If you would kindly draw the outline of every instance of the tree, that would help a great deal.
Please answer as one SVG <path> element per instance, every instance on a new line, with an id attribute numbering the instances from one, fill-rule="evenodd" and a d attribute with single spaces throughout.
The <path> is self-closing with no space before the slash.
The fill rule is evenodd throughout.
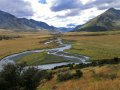
<path id="1" fill-rule="evenodd" d="M 9 64 L 5 65 L 3 69 L 0 73 L 0 90 L 36 90 L 36 88 L 40 83 L 41 82 L 43 81 L 41 80 L 48 80 L 52 78 L 52 74 L 44 70 L 40 70 L 36 68 L 32 67 L 27 68 L 26 69 L 25 64 L 18 64 L 20 65 L 12 64 Z"/>

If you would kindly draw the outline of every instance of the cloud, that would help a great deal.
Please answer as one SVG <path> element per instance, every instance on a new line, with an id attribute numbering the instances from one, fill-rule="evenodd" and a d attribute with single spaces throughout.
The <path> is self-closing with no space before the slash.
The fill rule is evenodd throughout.
<path id="1" fill-rule="evenodd" d="M 68 11 L 63 15 L 58 15 L 55 17 L 62 18 L 70 17 L 79 16 L 80 15 L 80 11 L 77 9 L 73 9 Z"/>
<path id="2" fill-rule="evenodd" d="M 25 17 L 34 19 L 40 21 L 46 22 L 50 25 L 53 25 L 59 27 L 71 27 L 72 23 L 73 24 L 77 25 L 86 23 L 88 21 L 93 18 L 102 13 L 106 10 L 112 7 L 115 8 L 120 8 L 120 0 L 0 0 L 0 9 L 4 11 L 8 12 L 16 16 L 21 17 Z"/>
<path id="3" fill-rule="evenodd" d="M 12 14 L 18 17 L 28 17 L 33 16 L 34 13 L 32 9 L 31 8 L 31 4 L 29 2 L 21 0 L 0 0 L 0 9 L 7 12 Z"/>
<path id="4" fill-rule="evenodd" d="M 81 0 L 63 0 L 65 1 L 61 0 L 55 0 L 52 6 L 51 5 L 51 10 L 55 12 L 66 10 L 71 10 L 72 12 L 72 9 L 76 9 L 80 11 L 83 10 L 89 9 L 95 7 L 101 10 L 107 9 L 112 7 L 116 8 L 120 8 L 120 0 L 83 0 L 85 1 Z M 83 2 L 87 1 L 86 2 L 86 3 Z"/>
<path id="5" fill-rule="evenodd" d="M 55 0 L 53 3 L 53 7 L 52 5 L 51 10 L 55 12 L 65 10 L 71 9 L 75 9 L 79 7 L 81 4 L 80 0 L 63 0 L 65 1 L 61 0 Z"/>
<path id="6" fill-rule="evenodd" d="M 96 0 L 94 1 L 89 3 L 84 6 L 88 6 L 89 8 L 94 7 L 98 8 L 100 10 L 104 10 L 112 7 L 117 8 L 120 8 L 120 4 L 120 0 Z M 118 6 L 119 6 L 119 7 L 118 7 Z"/>

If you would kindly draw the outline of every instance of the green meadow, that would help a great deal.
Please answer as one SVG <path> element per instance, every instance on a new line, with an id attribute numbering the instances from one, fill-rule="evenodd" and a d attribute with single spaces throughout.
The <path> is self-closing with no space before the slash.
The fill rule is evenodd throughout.
<path id="1" fill-rule="evenodd" d="M 91 60 L 109 59 L 116 57 L 120 57 L 120 34 L 119 34 L 120 32 L 94 32 L 96 33 L 91 32 L 87 33 L 89 32 L 74 32 L 72 33 L 68 33 L 64 34 L 64 37 L 62 37 L 66 43 L 70 43 L 72 44 L 72 48 L 66 51 L 72 53 L 85 55 L 90 57 Z"/>

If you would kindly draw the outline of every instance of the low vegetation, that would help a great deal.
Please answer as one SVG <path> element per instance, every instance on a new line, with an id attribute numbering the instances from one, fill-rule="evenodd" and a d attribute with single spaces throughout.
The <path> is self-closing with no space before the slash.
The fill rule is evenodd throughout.
<path id="1" fill-rule="evenodd" d="M 57 79 L 59 82 L 64 81 L 66 81 L 74 78 L 75 79 L 80 79 L 78 78 L 82 77 L 83 73 L 79 70 L 75 70 L 77 71 L 75 73 L 71 73 L 68 71 L 61 72 L 57 74 Z"/>
<path id="2" fill-rule="evenodd" d="M 51 70 L 39 70 L 35 68 L 31 67 L 32 68 L 25 69 L 25 64 L 19 64 L 25 62 L 29 65 L 47 64 L 54 63 L 65 62 L 67 61 L 63 58 L 57 56 L 49 55 L 45 52 L 39 53 L 29 54 L 17 60 L 15 59 L 17 63 L 17 65 L 15 65 L 9 64 L 4 67 L 3 71 L 0 72 L 0 90 L 53 90 L 120 90 L 120 44 L 119 40 L 120 36 L 120 32 L 103 32 L 99 33 L 95 32 L 96 33 L 88 32 L 90 33 L 84 32 L 80 33 L 76 32 L 78 33 L 69 33 L 65 34 L 62 36 L 58 36 L 63 39 L 65 43 L 71 43 L 73 47 L 69 50 L 65 50 L 68 52 L 78 54 L 82 54 L 90 57 L 91 58 L 90 63 L 86 64 L 76 64 L 78 65 L 73 64 L 65 65 L 57 67 Z M 18 38 L 6 40 L 1 40 L 0 43 L 0 58 L 2 58 L 7 55 L 27 50 L 41 49 L 46 48 L 51 48 L 56 47 L 59 45 L 55 43 L 47 44 L 49 45 L 44 45 L 44 41 L 45 42 L 50 40 L 52 36 L 51 35 L 47 35 L 43 36 L 39 34 L 32 34 L 29 33 L 20 35 L 24 37 L 22 38 Z M 8 50 L 5 49 L 7 48 Z"/>
<path id="3" fill-rule="evenodd" d="M 39 84 L 45 80 L 50 80 L 52 78 L 52 74 L 49 72 L 42 70 L 36 69 L 38 68 L 31 67 L 27 69 L 25 69 L 25 64 L 16 65 L 12 64 L 7 64 L 9 65 L 5 65 L 3 69 L 0 73 L 0 90 L 36 90 L 36 88 Z"/>
<path id="4" fill-rule="evenodd" d="M 65 34 L 62 38 L 63 38 L 65 42 L 70 43 L 72 44 L 72 48 L 69 50 L 67 50 L 68 52 L 78 54 L 82 54 L 90 57 L 92 59 L 90 60 L 95 60 L 110 59 L 116 57 L 120 57 L 120 43 L 119 38 L 120 40 L 120 36 L 119 32 L 115 31 L 117 32 L 100 32 L 102 33 L 98 32 L 100 33 L 96 32 L 95 33 L 89 32 L 90 33 L 86 32 L 80 33 L 79 32 L 69 33 Z"/>
<path id="5" fill-rule="evenodd" d="M 105 61 L 103 65 L 100 64 L 99 66 L 97 65 L 93 66 L 85 65 L 82 64 L 77 66 L 73 64 L 73 68 L 71 68 L 71 65 L 60 67 L 53 70 L 52 71 L 54 74 L 54 78 L 49 81 L 44 83 L 39 86 L 37 90 L 54 90 L 52 89 L 59 90 L 119 90 L 120 88 L 120 71 L 119 67 L 120 69 L 120 64 L 113 59 L 114 60 L 109 60 L 112 62 L 107 64 Z M 111 63 L 114 61 L 114 64 Z M 103 63 L 101 59 L 99 62 L 101 61 Z"/>
<path id="6" fill-rule="evenodd" d="M 52 43 L 48 45 L 43 44 L 54 36 L 51 36 L 53 35 L 42 33 L 13 33 L 15 32 L 8 34 L 10 33 L 5 32 L 4 33 L 0 33 L 0 36 L 4 36 L 4 35 L 13 37 L 16 36 L 14 35 L 19 36 L 23 38 L 17 38 L 6 40 L 2 39 L 1 41 L 0 39 L 0 59 L 8 55 L 16 53 L 21 52 L 28 50 L 34 50 L 38 49 L 53 48 L 58 46 L 58 44 L 56 43 Z"/>
<path id="7" fill-rule="evenodd" d="M 47 52 L 43 52 L 39 53 L 36 53 L 30 54 L 16 60 L 14 60 L 18 63 L 21 63 L 26 62 L 28 66 L 29 65 L 39 65 L 48 64 L 59 63 L 63 62 L 67 62 L 69 61 L 64 58 L 59 56 L 58 56 L 50 54 L 47 54 Z"/>

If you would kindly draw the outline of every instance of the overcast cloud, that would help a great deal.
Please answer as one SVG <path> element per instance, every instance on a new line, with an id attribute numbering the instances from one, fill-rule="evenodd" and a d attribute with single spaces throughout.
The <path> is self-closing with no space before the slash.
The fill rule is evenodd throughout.
<path id="1" fill-rule="evenodd" d="M 2 10 L 15 15 L 15 16 L 22 17 L 26 17 L 33 16 L 34 13 L 32 9 L 31 8 L 31 3 L 27 2 L 28 1 L 18 0 L 0 0 L 0 10 Z"/>

